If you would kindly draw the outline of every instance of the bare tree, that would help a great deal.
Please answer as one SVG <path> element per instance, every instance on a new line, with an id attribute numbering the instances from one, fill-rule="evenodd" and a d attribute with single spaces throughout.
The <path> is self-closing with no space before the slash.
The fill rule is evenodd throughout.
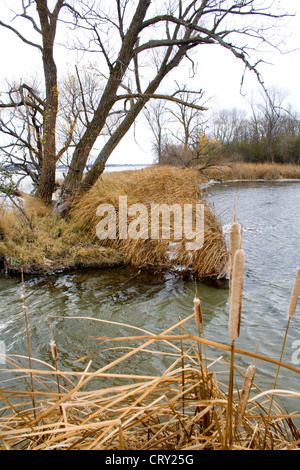
<path id="1" fill-rule="evenodd" d="M 150 100 L 165 99 L 180 103 L 180 97 L 159 93 L 159 88 L 167 76 L 185 59 L 193 60 L 191 53 L 201 45 L 217 45 L 228 50 L 244 64 L 245 68 L 255 73 L 259 81 L 263 85 L 258 69 L 259 62 L 256 57 L 251 58 L 254 48 L 253 41 L 259 43 L 270 40 L 274 24 L 287 15 L 277 8 L 280 0 L 263 3 L 259 0 L 170 0 L 166 3 L 155 0 L 139 0 L 132 2 L 125 0 L 114 0 L 108 2 L 81 0 L 19 0 L 20 9 L 15 14 L 12 24 L 0 21 L 0 25 L 15 34 L 25 43 L 41 52 L 45 88 L 42 101 L 36 115 L 39 116 L 40 148 L 42 159 L 36 195 L 46 202 L 50 202 L 55 188 L 55 169 L 57 162 L 57 131 L 59 108 L 57 69 L 54 56 L 57 28 L 70 25 L 70 36 L 78 38 L 76 48 L 84 54 L 94 54 L 100 64 L 99 79 L 105 83 L 97 100 L 90 109 L 90 113 L 85 113 L 85 103 L 82 99 L 84 117 L 82 130 L 77 141 L 73 140 L 74 148 L 70 154 L 71 162 L 56 209 L 61 214 L 66 207 L 64 202 L 71 196 L 88 190 L 97 180 L 103 171 L 108 158 Z M 83 177 L 89 157 L 95 152 L 99 135 L 108 130 L 109 137 L 99 152 L 87 174 Z M 15 28 L 14 21 L 26 21 L 40 41 L 29 39 L 19 26 Z M 251 38 L 251 48 L 245 45 L 245 38 Z M 25 109 L 26 103 L 20 100 L 19 105 Z M 112 116 L 118 117 L 111 122 Z"/>
<path id="2" fill-rule="evenodd" d="M 163 156 L 164 146 L 166 142 L 167 138 L 167 131 L 168 115 L 166 106 L 166 102 L 163 100 L 154 100 L 145 107 L 144 114 L 151 130 L 153 135 L 154 143 L 153 147 L 155 154 L 157 158 L 157 163 L 159 164 L 163 163 Z"/>
<path id="3" fill-rule="evenodd" d="M 177 129 L 175 132 L 171 131 L 172 135 L 182 146 L 182 159 L 187 165 L 191 164 L 190 160 L 194 149 L 198 147 L 200 133 L 202 133 L 207 122 L 208 118 L 203 117 L 203 111 L 207 111 L 207 109 L 204 105 L 203 100 L 205 93 L 203 90 L 193 91 L 188 90 L 186 85 L 179 89 L 178 93 L 183 103 L 177 103 L 173 108 L 169 108 L 173 123 Z"/>
<path id="4" fill-rule="evenodd" d="M 22 13 L 16 15 L 31 23 L 32 28 L 40 37 L 40 42 L 37 43 L 25 37 L 18 29 L 11 25 L 0 21 L 0 25 L 10 30 L 14 33 L 25 43 L 37 49 L 41 52 L 45 85 L 45 99 L 43 102 L 43 110 L 37 110 L 42 118 L 42 132 L 40 136 L 40 153 L 39 158 L 42 158 L 44 163 L 41 167 L 41 171 L 39 177 L 39 183 L 36 194 L 42 200 L 50 203 L 55 187 L 56 153 L 56 123 L 58 108 L 57 70 L 54 58 L 54 46 L 59 15 L 64 4 L 64 0 L 58 0 L 51 11 L 46 0 L 27 1 L 22 0 Z M 33 3 L 38 17 L 31 16 L 30 11 Z M 26 106 L 26 104 L 23 100 L 18 104 Z"/>
<path id="5" fill-rule="evenodd" d="M 281 132 L 283 122 L 287 116 L 291 117 L 285 108 L 285 102 L 287 94 L 274 87 L 268 91 L 268 95 L 266 96 L 260 93 L 260 100 L 254 103 L 252 101 L 252 125 L 254 130 L 254 134 L 258 139 L 265 138 L 267 143 L 268 159 L 269 162 L 274 162 L 274 155 L 275 139 Z"/>
<path id="6" fill-rule="evenodd" d="M 19 181 L 27 175 L 31 178 L 34 186 L 38 188 L 43 157 L 42 130 L 42 123 L 45 103 L 44 103 L 35 84 L 30 87 L 25 84 L 17 84 L 13 83 L 8 85 L 8 90 L 2 94 L 5 98 L 0 105 L 2 109 L 0 119 L 0 129 L 3 140 L 1 147 L 1 159 L 3 165 L 14 170 L 19 176 Z"/>
<path id="7" fill-rule="evenodd" d="M 213 116 L 212 123 L 212 136 L 224 145 L 228 145 L 228 144 L 242 140 L 247 137 L 248 122 L 247 115 L 246 111 L 234 108 L 232 109 L 223 109 L 219 111 Z"/>
<path id="8" fill-rule="evenodd" d="M 20 84 L 14 83 L 7 83 L 7 90 L 2 93 L 0 123 L 0 130 L 3 140 L 0 150 L 0 156 L 3 165 L 14 169 L 14 173 L 19 177 L 19 184 L 26 175 L 31 178 L 34 189 L 38 189 L 41 183 L 41 176 L 45 160 L 43 126 L 43 121 L 46 110 L 43 89 L 36 78 L 30 85 L 24 83 Z M 90 74 L 84 74 L 80 77 L 76 66 L 76 72 L 65 77 L 58 85 L 60 91 L 58 99 L 58 110 L 56 118 L 56 137 L 55 166 L 60 163 L 67 167 L 70 163 L 74 149 L 81 138 L 94 112 L 94 108 L 102 91 L 101 84 Z M 109 119 L 106 125 L 109 126 Z M 106 133 L 110 133 L 107 128 Z"/>

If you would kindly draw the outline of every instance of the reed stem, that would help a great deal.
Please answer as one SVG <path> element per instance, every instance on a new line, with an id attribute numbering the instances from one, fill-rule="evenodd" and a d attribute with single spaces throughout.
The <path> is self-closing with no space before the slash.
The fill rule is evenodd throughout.
<path id="1" fill-rule="evenodd" d="M 230 365 L 229 386 L 228 390 L 227 413 L 226 418 L 225 441 L 225 449 L 229 449 L 230 450 L 232 449 L 233 429 L 232 423 L 233 421 L 232 417 L 233 411 L 233 390 L 234 368 L 234 341 L 232 341 L 231 346 L 231 356 Z"/>
<path id="2" fill-rule="evenodd" d="M 55 367 L 56 373 L 57 371 L 58 372 L 57 361 L 57 349 L 56 344 L 54 339 L 53 328 L 52 322 L 50 323 L 51 335 L 51 343 L 50 343 L 53 361 L 54 361 Z M 57 384 L 58 390 L 59 395 L 61 395 L 60 385 L 59 378 L 59 374 L 57 373 L 56 376 L 57 380 Z"/>
<path id="3" fill-rule="evenodd" d="M 181 370 L 182 378 L 182 404 L 183 416 L 185 413 L 185 396 L 184 392 L 185 388 L 185 379 L 184 366 L 185 368 L 184 359 L 184 355 L 183 342 L 181 338 L 180 342 L 181 346 L 181 364 L 182 372 Z M 182 337 L 182 327 L 180 323 L 180 334 Z M 179 322 L 183 321 L 182 320 L 180 316 L 179 318 Z"/>
<path id="4" fill-rule="evenodd" d="M 288 312 L 288 318 L 280 356 L 279 362 L 281 363 L 282 361 L 285 346 L 290 324 L 291 320 L 295 314 L 298 300 L 300 292 L 300 267 L 297 271 L 296 277 L 293 288 L 290 301 Z M 271 394 L 269 409 L 268 413 L 265 432 L 264 444 L 264 448 L 265 448 L 267 436 L 269 431 L 269 425 L 271 414 L 272 407 L 274 399 L 274 393 Z M 274 391 L 276 388 L 280 369 L 280 365 L 278 365 L 273 387 Z"/>
<path id="5" fill-rule="evenodd" d="M 25 323 L 26 333 L 27 342 L 28 358 L 30 373 L 31 390 L 34 395 L 34 387 L 32 370 L 31 355 L 30 344 L 29 335 L 29 331 L 27 314 L 27 310 L 25 293 L 25 289 L 24 276 L 23 269 L 21 269 L 21 273 L 22 293 L 23 307 Z M 31 398 L 33 407 L 34 418 L 36 418 L 36 406 L 34 397 L 32 394 Z"/>

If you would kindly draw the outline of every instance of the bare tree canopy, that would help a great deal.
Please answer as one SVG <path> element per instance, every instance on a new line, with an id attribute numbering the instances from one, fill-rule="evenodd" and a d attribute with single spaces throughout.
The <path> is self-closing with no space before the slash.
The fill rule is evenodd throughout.
<path id="1" fill-rule="evenodd" d="M 7 35 L 14 34 L 30 48 L 36 48 L 41 54 L 40 78 L 45 82 L 39 88 L 30 83 L 10 84 L 0 104 L 0 131 L 3 136 L 2 157 L 18 163 L 30 174 L 36 186 L 36 196 L 50 204 L 55 187 L 55 171 L 58 161 L 68 154 L 69 166 L 56 209 L 61 214 L 65 206 L 65 201 L 71 196 L 87 191 L 99 178 L 110 155 L 131 127 L 147 103 L 154 100 L 169 100 L 185 106 L 184 98 L 178 94 L 163 92 L 161 88 L 165 83 L 165 79 L 185 61 L 193 67 L 197 59 L 196 54 L 201 45 L 214 45 L 227 49 L 244 64 L 245 70 L 251 70 L 264 85 L 258 69 L 260 60 L 257 56 L 258 44 L 266 43 L 276 46 L 274 32 L 289 13 L 282 10 L 280 1 L 242 0 L 170 0 L 163 2 L 156 0 L 113 0 L 109 2 L 81 0 L 20 0 L 14 2 L 12 22 L 0 21 L 0 26 L 6 29 Z M 81 54 L 82 62 L 70 72 L 71 81 L 60 81 L 57 77 L 62 75 L 55 60 L 55 51 L 62 47 L 61 38 L 67 39 L 68 53 L 76 51 Z M 100 135 L 106 135 L 105 144 L 97 151 Z M 84 174 L 88 160 L 93 156 L 91 168 Z M 94 63 L 92 70 L 82 64 Z M 92 81 L 87 78 L 89 69 L 93 77 Z M 62 137 L 62 119 L 66 134 Z M 66 82 L 70 88 L 66 93 Z"/>

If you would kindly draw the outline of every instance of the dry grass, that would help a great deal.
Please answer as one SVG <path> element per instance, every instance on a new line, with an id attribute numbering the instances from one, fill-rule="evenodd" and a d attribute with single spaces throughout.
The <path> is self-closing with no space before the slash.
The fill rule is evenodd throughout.
<path id="1" fill-rule="evenodd" d="M 151 214 L 151 204 L 167 204 L 171 206 L 178 203 L 182 208 L 186 204 L 190 204 L 194 207 L 201 202 L 200 186 L 202 178 L 195 169 L 181 169 L 173 167 L 152 167 L 143 170 L 103 174 L 96 185 L 76 204 L 71 214 L 73 221 L 81 230 L 85 227 L 91 234 L 96 232 L 96 227 L 99 221 L 96 212 L 99 205 L 107 203 L 111 204 L 115 207 L 117 215 L 117 227 L 119 223 L 119 196 L 127 196 L 128 207 L 134 204 L 143 204 L 147 209 L 147 213 Z M 204 226 L 204 244 L 201 249 L 192 251 L 186 250 L 187 237 L 183 237 L 178 243 L 174 237 L 174 221 L 171 217 L 172 229 L 170 239 L 152 239 L 149 225 L 147 239 L 120 239 L 118 230 L 116 239 L 103 241 L 103 246 L 108 246 L 115 249 L 124 255 L 125 260 L 135 266 L 162 267 L 172 267 L 176 266 L 183 270 L 192 270 L 199 278 L 216 277 L 221 277 L 225 274 L 228 259 L 225 241 L 220 221 L 204 202 L 205 207 Z M 150 224 L 150 217 L 147 222 Z"/>
<path id="2" fill-rule="evenodd" d="M 83 266 L 97 266 L 115 264 L 122 262 L 122 258 L 114 249 L 106 249 L 97 244 L 95 239 L 72 227 L 69 222 L 52 214 L 51 209 L 31 196 L 23 194 L 23 207 L 27 216 L 31 220 L 32 230 L 27 220 L 17 208 L 2 208 L 0 215 L 0 251 L 4 269 L 10 273 L 23 271 L 29 273 L 43 273 Z"/>
<path id="3" fill-rule="evenodd" d="M 155 167 L 143 170 L 104 174 L 90 191 L 76 203 L 67 220 L 53 214 L 50 209 L 29 195 L 24 195 L 24 208 L 26 217 L 16 209 L 10 211 L 3 209 L 0 214 L 0 252 L 4 258 L 6 270 L 19 272 L 21 268 L 26 272 L 45 272 L 82 267 L 100 267 L 104 265 L 117 265 L 124 261 L 138 267 L 144 266 L 162 269 L 173 267 L 193 271 L 198 277 L 216 277 L 225 274 L 227 259 L 227 252 L 220 222 L 209 208 L 205 207 L 205 243 L 203 248 L 192 252 L 186 250 L 186 238 L 172 244 L 173 226 L 169 239 L 152 239 L 150 230 L 147 239 L 120 239 L 118 231 L 115 240 L 99 240 L 96 233 L 96 228 L 101 218 L 96 214 L 98 206 L 102 204 L 111 204 L 116 208 L 118 217 L 119 196 L 127 196 L 128 206 L 139 203 L 150 211 L 151 204 L 180 204 L 180 208 L 185 204 L 200 204 L 200 181 L 198 172 L 194 170 Z M 28 224 L 29 218 L 32 228 Z M 147 225 L 151 221 L 150 216 Z"/>
<path id="4" fill-rule="evenodd" d="M 1 387 L 0 450 L 6 450 L 173 450 L 198 450 L 202 449 L 219 450 L 229 448 L 226 442 L 227 386 L 224 382 L 224 373 L 228 368 L 228 362 L 221 356 L 216 362 L 205 358 L 206 364 L 200 361 L 197 345 L 205 343 L 206 347 L 226 349 L 230 348 L 188 333 L 188 328 L 194 329 L 195 317 L 191 315 L 157 336 L 143 330 L 141 336 L 116 338 L 106 338 L 105 346 L 109 340 L 114 348 L 120 341 L 125 344 L 118 359 L 96 371 L 91 371 L 92 363 L 86 358 L 85 372 L 60 371 L 53 365 L 31 359 L 32 369 L 26 368 L 23 357 L 8 357 L 9 366 L 5 370 L 12 379 L 12 386 L 5 380 Z M 300 435 L 289 415 L 278 406 L 273 396 L 289 396 L 299 399 L 300 393 L 278 390 L 263 391 L 253 384 L 251 398 L 244 403 L 242 417 L 238 389 L 233 395 L 232 417 L 239 422 L 230 445 L 230 449 L 263 449 L 284 450 L 298 448 Z M 174 360 L 163 374 L 158 376 L 136 375 L 124 375 L 114 372 L 114 368 L 131 359 L 136 354 L 150 355 L 155 354 L 168 355 Z M 99 378 L 107 378 L 111 384 L 113 380 L 124 381 L 124 385 L 112 385 L 102 388 L 96 385 Z M 269 424 L 270 433 L 265 437 L 268 410 L 271 396 L 272 402 Z M 31 373 L 33 378 L 33 390 L 25 385 L 26 378 Z M 23 377 L 23 386 L 20 390 L 14 385 L 16 377 Z M 215 364 L 222 365 L 221 382 L 214 370 Z M 246 373 L 243 369 L 235 366 L 235 373 L 243 379 Z M 101 325 L 101 320 L 94 319 L 96 325 Z M 169 353 L 164 350 L 163 344 L 168 346 Z M 122 324 L 124 330 L 131 326 Z"/>
<path id="5" fill-rule="evenodd" d="M 98 267 L 110 265 L 118 265 L 123 262 L 132 264 L 137 267 L 143 266 L 159 268 L 175 268 L 185 271 L 191 272 L 199 278 L 222 277 L 227 270 L 228 256 L 220 222 L 211 209 L 205 205 L 205 234 L 204 245 L 200 250 L 186 251 L 186 237 L 178 241 L 174 239 L 174 225 L 169 239 L 152 239 L 149 235 L 147 239 L 120 239 L 118 232 L 115 240 L 99 240 L 96 235 L 96 228 L 100 219 L 95 212 L 100 204 L 111 204 L 117 209 L 117 224 L 119 196 L 127 196 L 128 207 L 134 204 L 143 204 L 149 212 L 152 204 L 178 204 L 182 207 L 186 204 L 192 204 L 194 208 L 201 200 L 200 185 L 207 177 L 223 180 L 300 178 L 300 166 L 293 165 L 259 164 L 250 164 L 237 162 L 229 166 L 208 169 L 205 177 L 194 169 L 181 169 L 173 167 L 152 167 L 142 170 L 103 174 L 96 185 L 83 197 L 77 202 L 68 221 L 53 215 L 50 209 L 29 195 L 22 195 L 26 217 L 16 209 L 8 210 L 2 209 L 0 213 L 0 252 L 4 269 L 11 272 L 20 272 L 21 267 L 25 272 L 47 272 L 84 267 Z"/>
<path id="6" fill-rule="evenodd" d="M 205 175 L 209 178 L 215 179 L 223 181 L 228 180 L 267 180 L 290 179 L 300 179 L 300 165 L 290 164 L 257 163 L 229 162 L 228 166 L 226 165 L 217 168 L 213 168 L 206 170 Z"/>

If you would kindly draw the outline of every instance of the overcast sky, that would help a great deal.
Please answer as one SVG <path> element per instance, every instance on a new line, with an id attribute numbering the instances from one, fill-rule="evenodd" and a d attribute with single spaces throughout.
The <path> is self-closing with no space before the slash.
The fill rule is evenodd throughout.
<path id="1" fill-rule="evenodd" d="M 193 58 L 197 65 L 196 74 L 191 83 L 197 88 L 201 88 L 206 91 L 206 96 L 210 97 L 209 106 L 213 109 L 225 108 L 230 109 L 234 107 L 248 109 L 247 99 L 250 99 L 254 91 L 260 89 L 255 75 L 247 72 L 242 90 L 246 97 L 241 96 L 240 85 L 243 74 L 243 64 L 229 52 L 219 47 L 211 46 L 202 46 L 197 48 Z M 269 51 L 263 57 L 267 64 L 261 64 L 259 68 L 267 88 L 274 86 L 288 94 L 287 102 L 300 113 L 300 0 L 285 0 L 281 2 L 287 11 L 295 12 L 296 16 L 286 21 L 286 25 L 283 31 L 286 41 L 283 49 L 291 52 L 283 54 L 275 50 Z M 22 43 L 15 35 L 0 27 L 0 57 L 1 65 L 0 76 L 1 80 L 16 78 L 20 80 L 35 74 L 35 69 L 40 60 L 39 52 Z M 151 150 L 151 134 L 141 125 L 136 125 L 137 145 L 131 135 L 122 142 L 111 157 L 108 163 L 151 163 L 153 156 Z M 183 83 L 190 77 L 190 68 L 181 66 L 180 73 Z M 56 58 L 61 63 L 68 64 L 68 54 L 63 50 Z M 0 5 L 5 3 L 11 5 L 7 0 L 0 0 Z"/>

